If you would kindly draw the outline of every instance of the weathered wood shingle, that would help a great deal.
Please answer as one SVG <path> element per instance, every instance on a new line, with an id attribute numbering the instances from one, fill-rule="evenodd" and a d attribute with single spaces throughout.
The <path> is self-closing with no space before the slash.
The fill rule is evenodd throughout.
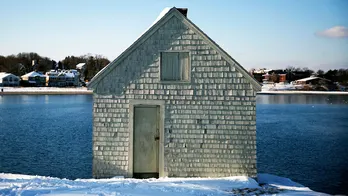
<path id="1" fill-rule="evenodd" d="M 129 106 L 130 100 L 136 99 L 155 100 L 164 100 L 165 104 L 164 129 L 164 169 L 168 176 L 191 176 L 210 177 L 240 175 L 256 176 L 256 93 L 259 88 L 258 84 L 242 71 L 241 66 L 228 56 L 220 51 L 219 47 L 210 41 L 176 10 L 171 10 L 159 23 L 151 34 L 144 34 L 143 40 L 138 40 L 135 47 L 128 51 L 105 70 L 95 78 L 91 86 L 94 90 L 93 121 L 93 177 L 109 177 L 117 175 L 128 175 L 129 134 Z M 188 51 L 190 56 L 190 82 L 160 82 L 160 51 Z"/>

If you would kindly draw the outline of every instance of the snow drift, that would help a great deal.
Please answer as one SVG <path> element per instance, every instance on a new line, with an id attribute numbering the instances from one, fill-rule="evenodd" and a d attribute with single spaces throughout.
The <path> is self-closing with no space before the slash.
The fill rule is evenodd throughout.
<path id="1" fill-rule="evenodd" d="M 243 176 L 220 178 L 171 178 L 149 179 L 130 179 L 119 177 L 107 179 L 82 179 L 72 180 L 49 177 L 12 174 L 0 173 L 0 195 L 21 195 L 25 196 L 34 195 L 85 195 L 89 196 L 94 195 L 99 195 L 138 196 L 142 195 L 146 196 L 161 195 L 173 196 L 194 195 L 263 195 L 261 194 L 270 195 L 326 195 L 326 194 L 315 192 L 306 187 L 294 182 L 289 179 L 267 174 L 259 174 L 258 178 L 261 185 L 253 179 Z"/>

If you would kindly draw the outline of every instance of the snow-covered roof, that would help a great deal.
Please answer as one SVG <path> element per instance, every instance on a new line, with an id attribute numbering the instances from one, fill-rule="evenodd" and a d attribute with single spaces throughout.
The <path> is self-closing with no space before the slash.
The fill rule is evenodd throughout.
<path id="1" fill-rule="evenodd" d="M 64 72 L 60 72 L 59 71 L 58 76 L 65 76 L 67 74 Z"/>
<path id="2" fill-rule="evenodd" d="M 48 72 L 46 72 L 46 75 L 53 76 L 55 77 L 58 76 L 72 77 L 73 79 L 77 74 L 78 76 L 78 71 L 73 69 L 71 70 L 65 70 L 59 71 L 51 70 Z"/>
<path id="3" fill-rule="evenodd" d="M 0 77 L 1 79 L 9 76 L 15 77 L 19 78 L 19 77 L 13 74 L 4 72 L 0 72 Z"/>
<path id="4" fill-rule="evenodd" d="M 75 74 L 71 72 L 68 72 L 66 73 L 65 74 L 66 77 L 74 78 L 75 76 Z"/>
<path id="5" fill-rule="evenodd" d="M 24 75 L 21 76 L 24 77 L 34 77 L 38 76 L 42 77 L 46 77 L 46 76 L 40 73 L 33 71 Z"/>
<path id="6" fill-rule="evenodd" d="M 172 8 L 171 7 L 168 7 L 164 8 L 154 22 L 141 34 L 140 35 L 136 40 L 138 39 L 144 34 L 153 26 L 168 13 Z"/>
<path id="7" fill-rule="evenodd" d="M 0 74 L 0 78 L 4 78 L 8 76 L 9 74 L 10 73 L 1 72 Z"/>
<path id="8" fill-rule="evenodd" d="M 85 65 L 87 63 L 80 63 L 76 65 L 76 69 L 82 69 Z"/>
<path id="9" fill-rule="evenodd" d="M 318 77 L 314 76 L 309 77 L 301 79 L 295 81 L 300 82 L 304 82 L 312 80 L 319 79 L 329 81 L 328 79 Z"/>

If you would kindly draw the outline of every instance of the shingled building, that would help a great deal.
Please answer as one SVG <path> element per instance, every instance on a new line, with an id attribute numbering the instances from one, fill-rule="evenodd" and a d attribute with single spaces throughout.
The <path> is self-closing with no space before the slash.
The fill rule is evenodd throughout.
<path id="1" fill-rule="evenodd" d="M 260 84 L 236 61 L 187 18 L 187 9 L 181 9 L 173 7 L 164 10 L 152 26 L 118 57 L 98 73 L 87 86 L 94 91 L 93 120 L 93 177 L 100 178 L 124 175 L 128 177 L 216 177 L 240 175 L 256 177 L 256 92 L 261 89 Z"/>

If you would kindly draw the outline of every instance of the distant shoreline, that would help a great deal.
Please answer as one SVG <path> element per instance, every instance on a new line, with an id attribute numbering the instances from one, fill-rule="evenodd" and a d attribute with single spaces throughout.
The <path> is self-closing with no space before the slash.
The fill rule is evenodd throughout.
<path id="1" fill-rule="evenodd" d="M 17 87 L 19 88 L 13 87 L 0 87 L 0 95 L 80 95 L 93 94 L 93 91 L 89 90 L 88 89 L 84 87 L 73 88 L 69 88 L 49 87 Z"/>
<path id="2" fill-rule="evenodd" d="M 65 91 L 67 92 L 62 91 L 58 92 L 54 91 L 39 91 L 34 92 L 35 91 L 31 92 L 0 92 L 0 95 L 85 95 L 94 94 L 91 92 L 81 92 L 79 91 L 75 92 Z"/>
<path id="3" fill-rule="evenodd" d="M 348 97 L 348 92 L 338 91 L 262 91 L 257 93 L 259 95 L 297 95 L 295 94 L 302 95 L 300 94 L 305 95 L 347 95 Z"/>

